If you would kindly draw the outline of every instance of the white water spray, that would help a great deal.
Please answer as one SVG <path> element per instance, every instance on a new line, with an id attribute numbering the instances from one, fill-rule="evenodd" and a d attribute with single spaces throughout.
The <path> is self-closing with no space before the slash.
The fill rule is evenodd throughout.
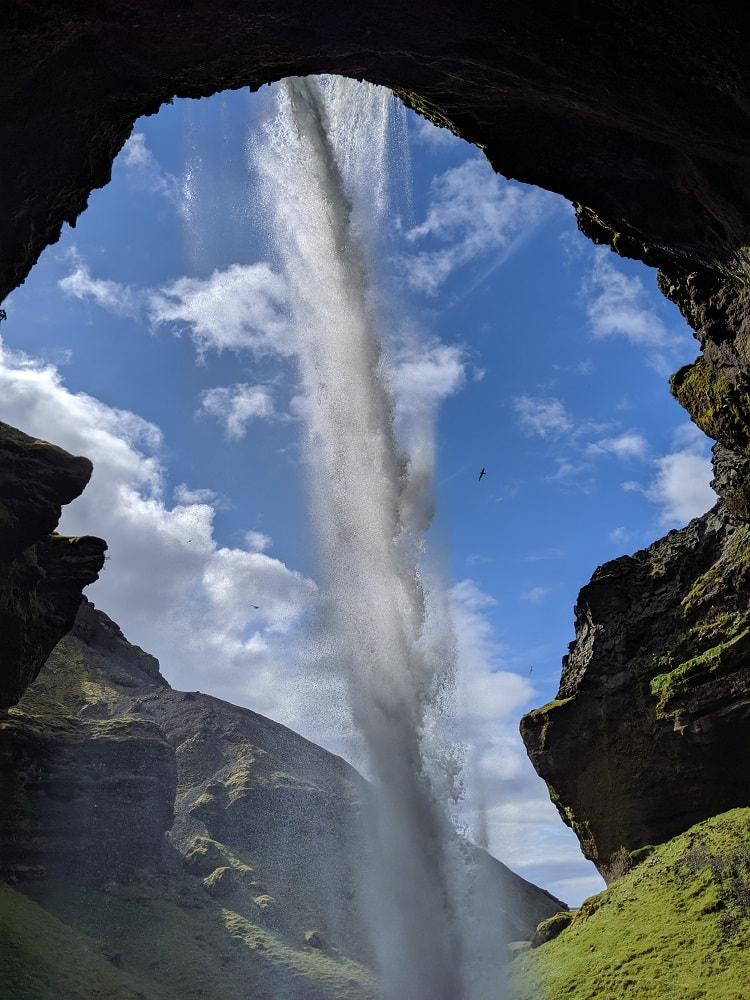
<path id="1" fill-rule="evenodd" d="M 346 677 L 353 719 L 364 738 L 375 796 L 371 825 L 373 867 L 366 886 L 373 922 L 373 944 L 387 1000 L 461 1000 L 469 995 L 464 985 L 461 922 L 456 916 L 461 864 L 457 838 L 440 805 L 424 747 L 431 709 L 453 668 L 450 644 L 429 642 L 420 562 L 421 532 L 429 521 L 425 489 L 429 479 L 422 466 L 417 473 L 397 445 L 378 314 L 377 271 L 378 232 L 387 204 L 386 159 L 392 98 L 386 90 L 337 78 L 295 78 L 275 86 L 276 114 L 269 122 L 255 163 L 263 176 L 277 252 L 288 283 L 302 384 L 312 485 L 313 520 L 320 537 L 325 586 L 330 602 L 328 625 L 335 636 Z"/>

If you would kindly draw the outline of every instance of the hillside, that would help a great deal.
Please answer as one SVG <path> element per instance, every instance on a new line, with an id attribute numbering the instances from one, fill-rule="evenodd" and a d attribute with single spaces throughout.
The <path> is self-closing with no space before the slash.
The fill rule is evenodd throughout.
<path id="1" fill-rule="evenodd" d="M 128 642 L 110 619 L 85 601 L 72 632 L 58 644 L 33 686 L 0 724 L 0 770 L 6 810 L 0 819 L 0 856 L 7 885 L 0 900 L 0 922 L 12 946 L 0 962 L 0 987 L 8 997 L 227 997 L 241 995 L 251 983 L 255 996 L 360 999 L 378 995 L 366 925 L 367 904 L 357 873 L 367 861 L 359 824 L 367 809 L 367 783 L 342 760 L 269 719 L 198 692 L 174 692 L 161 675 L 157 660 Z M 563 908 L 558 901 L 475 848 L 476 905 L 483 912 L 498 976 L 511 940 L 530 938 L 538 922 Z"/>
<path id="2" fill-rule="evenodd" d="M 514 962 L 513 1000 L 601 1000 L 606 997 L 618 1000 L 745 1000 L 750 972 L 750 808 L 733 810 L 698 824 L 666 844 L 641 853 L 641 862 L 602 893 L 585 901 L 559 936 L 523 954 Z"/>

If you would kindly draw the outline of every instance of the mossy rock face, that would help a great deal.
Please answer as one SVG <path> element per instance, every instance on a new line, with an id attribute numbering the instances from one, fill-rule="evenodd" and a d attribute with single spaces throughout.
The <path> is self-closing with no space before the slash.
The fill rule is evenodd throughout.
<path id="1" fill-rule="evenodd" d="M 622 1000 L 662 1000 L 667 997 L 713 1000 L 739 1000 L 745 996 L 750 969 L 750 809 L 737 809 L 699 824 L 673 840 L 652 850 L 649 856 L 600 895 L 585 901 L 562 932 L 542 945 L 519 956 L 513 964 L 511 994 L 515 1000 L 556 1000 L 563 996 L 576 1000 L 597 1000 L 609 996 Z"/>
<path id="2" fill-rule="evenodd" d="M 4 874 L 45 909 L 40 926 L 51 916 L 66 926 L 59 934 L 92 935 L 103 945 L 92 948 L 118 971 L 102 996 L 130 996 L 123 984 L 150 997 L 223 997 L 248 993 L 321 1000 L 377 998 L 368 920 L 368 900 L 358 873 L 368 861 L 359 818 L 367 806 L 368 785 L 348 764 L 275 722 L 207 695 L 173 691 L 164 680 L 153 657 L 130 645 L 112 621 L 85 603 L 72 631 L 59 643 L 44 669 L 0 728 L 0 754 L 5 753 L 4 813 L 0 817 L 0 852 L 8 864 Z M 506 940 L 530 937 L 538 922 L 564 905 L 475 848 L 473 904 L 485 930 L 492 977 L 506 960 Z M 155 941 L 164 952 L 165 967 L 174 969 L 197 940 L 202 962 L 214 953 L 212 968 L 203 974 L 191 958 L 174 979 L 153 969 Z M 44 963 L 39 997 L 54 995 L 55 972 Z M 230 977 L 218 987 L 211 971 L 232 954 Z M 36 961 L 35 944 L 23 943 L 24 962 Z M 68 881 L 59 891 L 52 886 L 52 875 Z M 0 991 L 8 973 L 0 955 Z M 70 952 L 92 945 L 84 938 Z M 58 982 L 68 983 L 67 969 Z"/>
<path id="3" fill-rule="evenodd" d="M 162 878 L 96 888 L 67 881 L 35 881 L 24 893 L 0 883 L 0 995 L 17 1000 L 91 1000 L 92 996 L 102 1000 L 224 1000 L 228 997 L 283 998 L 290 1000 L 379 1000 L 378 982 L 370 970 L 338 953 L 306 947 L 302 941 L 293 942 L 236 911 L 230 899 L 214 899 L 188 876 L 173 878 L 167 889 Z"/>
<path id="4" fill-rule="evenodd" d="M 564 663 L 558 699 L 524 716 L 520 727 L 531 761 L 548 784 L 551 798 L 564 821 L 576 832 L 585 855 L 593 860 L 609 883 L 632 865 L 635 854 L 646 845 L 663 842 L 702 819 L 750 801 L 750 775 L 738 763 L 750 754 L 750 647 L 750 526 L 738 524 L 722 505 L 644 550 L 601 566 L 580 593 L 576 607 L 576 638 Z"/>
<path id="5" fill-rule="evenodd" d="M 173 750 L 157 725 L 139 720 L 124 718 L 100 721 L 85 721 L 50 712 L 36 717 L 13 708 L 0 726 L 0 788 L 4 805 L 0 819 L 0 877 L 13 877 L 32 869 L 48 875 L 77 874 L 86 880 L 105 881 L 145 867 L 159 868 L 166 845 L 165 836 L 172 824 L 176 772 Z"/>

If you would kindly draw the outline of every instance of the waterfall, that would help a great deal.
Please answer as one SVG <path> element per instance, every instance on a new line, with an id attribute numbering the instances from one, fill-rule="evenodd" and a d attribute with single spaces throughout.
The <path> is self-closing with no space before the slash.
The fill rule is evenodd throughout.
<path id="1" fill-rule="evenodd" d="M 254 151 L 276 255 L 289 287 L 306 431 L 304 449 L 310 465 L 312 520 L 319 539 L 324 590 L 328 596 L 327 627 L 331 630 L 345 677 L 353 720 L 366 746 L 368 775 L 375 791 L 370 824 L 372 869 L 366 882 L 373 944 L 387 1000 L 459 1000 L 468 996 L 463 975 L 462 920 L 457 917 L 462 861 L 457 837 L 439 800 L 447 793 L 432 765 L 428 746 L 435 706 L 453 671 L 450 631 L 429 626 L 422 560 L 422 531 L 429 520 L 428 492 L 431 470 L 404 453 L 396 438 L 379 288 L 379 235 L 388 202 L 387 155 L 394 98 L 384 89 L 337 78 L 293 78 L 274 86 L 275 108 Z"/>

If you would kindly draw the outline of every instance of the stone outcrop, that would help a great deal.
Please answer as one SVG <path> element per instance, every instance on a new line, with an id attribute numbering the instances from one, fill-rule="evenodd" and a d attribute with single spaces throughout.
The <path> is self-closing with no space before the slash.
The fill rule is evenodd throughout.
<path id="1" fill-rule="evenodd" d="M 0 649 L 0 710 L 14 704 L 36 675 L 53 647 L 72 625 L 81 600 L 81 589 L 96 580 L 103 565 L 106 543 L 93 537 L 70 538 L 52 534 L 59 521 L 62 505 L 69 503 L 81 493 L 90 478 L 92 467 L 88 459 L 71 455 L 61 449 L 0 423 Z"/>
<path id="2" fill-rule="evenodd" d="M 750 804 L 750 779 L 743 764 L 750 750 L 750 618 L 747 596 L 750 585 L 750 527 L 733 525 L 721 503 L 708 514 L 631 557 L 623 557 L 601 566 L 580 593 L 576 607 L 576 637 L 565 660 L 557 700 L 523 717 L 522 734 L 534 766 L 547 783 L 563 820 L 575 830 L 586 856 L 592 859 L 609 883 L 634 864 L 645 845 L 663 843 L 695 823 L 729 809 Z"/>

